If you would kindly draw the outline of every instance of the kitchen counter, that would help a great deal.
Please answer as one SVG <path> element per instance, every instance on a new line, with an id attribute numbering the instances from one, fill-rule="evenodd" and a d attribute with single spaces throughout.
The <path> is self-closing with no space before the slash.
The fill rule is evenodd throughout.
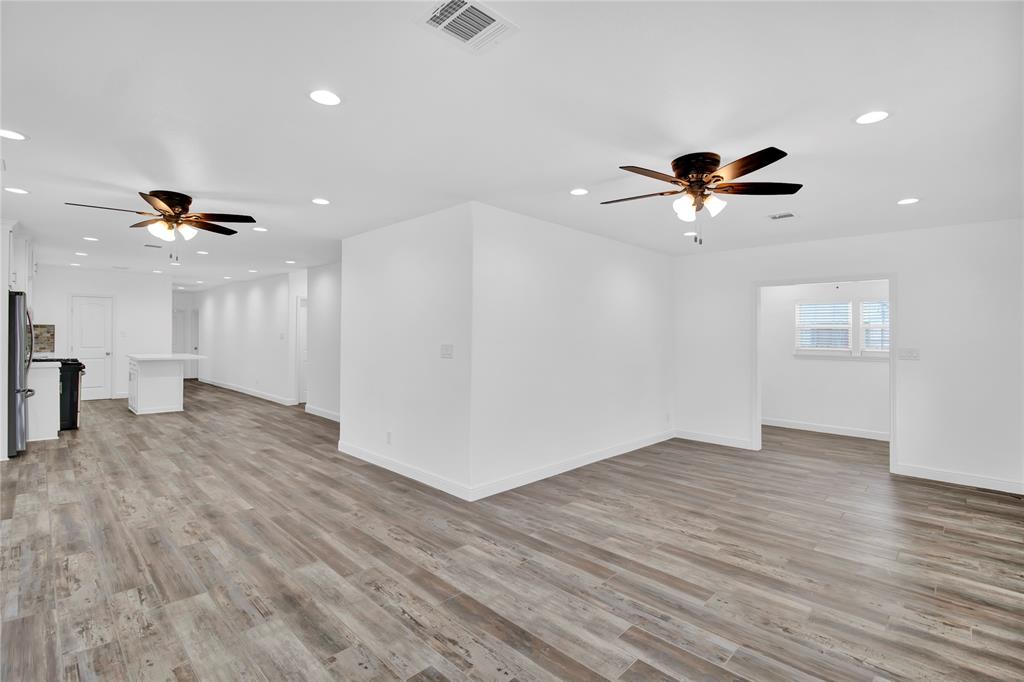
<path id="1" fill-rule="evenodd" d="M 129 392 L 128 401 L 130 410 L 136 415 L 183 411 L 183 392 L 184 362 L 195 360 L 203 360 L 207 356 L 183 353 L 171 353 L 169 354 L 129 354 Z"/>

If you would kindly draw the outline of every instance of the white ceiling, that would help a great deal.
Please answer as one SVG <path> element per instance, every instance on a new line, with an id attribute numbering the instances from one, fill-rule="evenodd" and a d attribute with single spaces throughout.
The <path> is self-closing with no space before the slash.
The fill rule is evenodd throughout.
<path id="1" fill-rule="evenodd" d="M 253 276 L 315 264 L 338 258 L 338 239 L 472 199 L 651 248 L 684 253 L 1014 217 L 1021 214 L 1022 86 L 1021 3 L 492 3 L 522 30 L 489 52 L 477 56 L 418 25 L 430 3 L 2 3 L 2 122 L 32 139 L 3 143 L 4 183 L 32 190 L 26 197 L 3 193 L 3 218 L 18 220 L 37 237 L 42 262 L 150 270 L 166 261 L 168 249 L 144 249 L 143 243 L 158 243 L 143 230 L 127 230 L 135 216 L 63 206 L 65 201 L 144 209 L 137 190 L 172 189 L 191 194 L 195 210 L 251 213 L 269 232 L 256 234 L 244 226 L 235 237 L 202 234 L 182 249 L 176 282 Z M 770 145 L 789 151 L 789 157 L 745 179 L 804 182 L 804 190 L 792 197 L 733 197 L 718 219 L 701 215 L 706 243 L 700 248 L 687 239 L 666 198 L 599 207 L 599 201 L 666 189 L 660 183 L 617 170 L 618 165 L 635 164 L 668 172 L 671 158 L 690 151 L 717 151 L 725 162 Z M 306 95 L 318 87 L 333 90 L 345 99 L 339 107 L 317 106 Z M 876 108 L 892 112 L 888 120 L 873 126 L 854 125 L 856 115 Z M 788 209 L 798 218 L 773 223 L 765 216 Z M 897 198 L 920 196 L 917 206 L 898 207 Z M 570 197 L 569 188 L 589 187 L 587 197 Z M 332 200 L 326 208 L 309 203 L 318 195 Z"/>

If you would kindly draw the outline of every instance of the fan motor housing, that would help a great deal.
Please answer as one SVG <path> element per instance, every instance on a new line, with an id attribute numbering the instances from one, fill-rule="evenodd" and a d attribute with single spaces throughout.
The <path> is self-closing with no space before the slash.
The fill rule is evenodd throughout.
<path id="1" fill-rule="evenodd" d="M 153 190 L 148 193 L 159 199 L 172 209 L 178 212 L 187 213 L 193 199 L 189 196 L 178 192 L 166 190 Z"/>
<path id="2" fill-rule="evenodd" d="M 693 175 L 701 176 L 712 173 L 720 167 L 721 159 L 720 155 L 712 152 L 702 152 L 683 155 L 677 158 L 672 161 L 673 174 L 680 179 L 686 179 Z"/>

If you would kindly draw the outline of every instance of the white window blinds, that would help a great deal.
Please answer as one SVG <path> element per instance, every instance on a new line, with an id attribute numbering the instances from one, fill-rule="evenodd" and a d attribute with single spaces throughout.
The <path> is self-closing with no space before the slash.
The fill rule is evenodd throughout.
<path id="1" fill-rule="evenodd" d="M 800 350 L 851 350 L 852 312 L 852 304 L 848 302 L 838 303 L 799 303 L 796 307 L 796 347 Z"/>
<path id="2" fill-rule="evenodd" d="M 870 352 L 889 351 L 889 301 L 863 301 L 860 306 L 861 340 L 862 350 Z"/>

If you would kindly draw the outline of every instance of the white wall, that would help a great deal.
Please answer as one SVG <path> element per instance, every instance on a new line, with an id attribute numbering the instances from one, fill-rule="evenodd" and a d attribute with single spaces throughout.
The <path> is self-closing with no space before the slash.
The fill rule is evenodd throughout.
<path id="1" fill-rule="evenodd" d="M 757 446 L 754 321 L 756 282 L 853 279 L 891 274 L 893 337 L 895 347 L 920 349 L 920 361 L 892 359 L 891 368 L 895 375 L 895 429 L 892 436 L 893 472 L 1017 492 L 1024 490 L 1022 465 L 1021 396 L 1022 295 L 1021 226 L 1020 220 L 933 228 L 683 257 L 677 260 L 674 279 L 676 308 L 675 353 L 677 428 L 690 437 L 744 447 Z"/>
<path id="2" fill-rule="evenodd" d="M 888 282 L 884 280 L 820 283 L 766 287 L 762 289 L 759 352 L 762 387 L 762 424 L 888 440 L 890 415 L 888 358 L 865 356 L 834 357 L 795 353 L 795 306 L 801 302 L 852 302 L 855 316 L 861 301 L 888 300 Z"/>
<path id="3" fill-rule="evenodd" d="M 341 327 L 341 437 L 339 449 L 454 493 L 469 484 L 469 449 L 472 257 L 472 227 L 469 204 L 445 210 L 345 239 L 342 246 Z M 453 359 L 440 358 L 440 345 L 454 345 Z"/>
<path id="4" fill-rule="evenodd" d="M 340 346 L 341 324 L 341 261 L 308 269 L 308 359 L 306 412 L 340 421 Z"/>
<path id="5" fill-rule="evenodd" d="M 472 203 L 354 237 L 344 241 L 342 263 L 341 450 L 472 500 L 670 437 L 671 363 L 670 257 L 484 205 Z M 441 344 L 454 344 L 453 359 L 441 359 Z"/>
<path id="6" fill-rule="evenodd" d="M 108 270 L 39 265 L 33 283 L 32 307 L 34 324 L 55 324 L 55 358 L 68 356 L 71 295 L 112 297 L 114 309 L 113 366 L 114 397 L 121 398 L 128 396 L 128 354 L 167 353 L 171 351 L 171 322 L 172 300 L 170 279 L 164 276 Z"/>
<path id="7" fill-rule="evenodd" d="M 671 349 L 670 258 L 662 254 L 474 202 L 473 263 L 473 355 L 472 372 L 471 483 L 477 495 L 506 489 L 670 437 Z"/>
<path id="8" fill-rule="evenodd" d="M 199 311 L 200 353 L 208 357 L 199 363 L 199 380 L 284 404 L 296 404 L 294 340 L 295 320 L 294 301 L 296 295 L 305 295 L 305 281 L 301 281 L 301 290 L 295 290 L 296 278 L 286 273 L 254 280 L 231 283 L 195 293 Z"/>

